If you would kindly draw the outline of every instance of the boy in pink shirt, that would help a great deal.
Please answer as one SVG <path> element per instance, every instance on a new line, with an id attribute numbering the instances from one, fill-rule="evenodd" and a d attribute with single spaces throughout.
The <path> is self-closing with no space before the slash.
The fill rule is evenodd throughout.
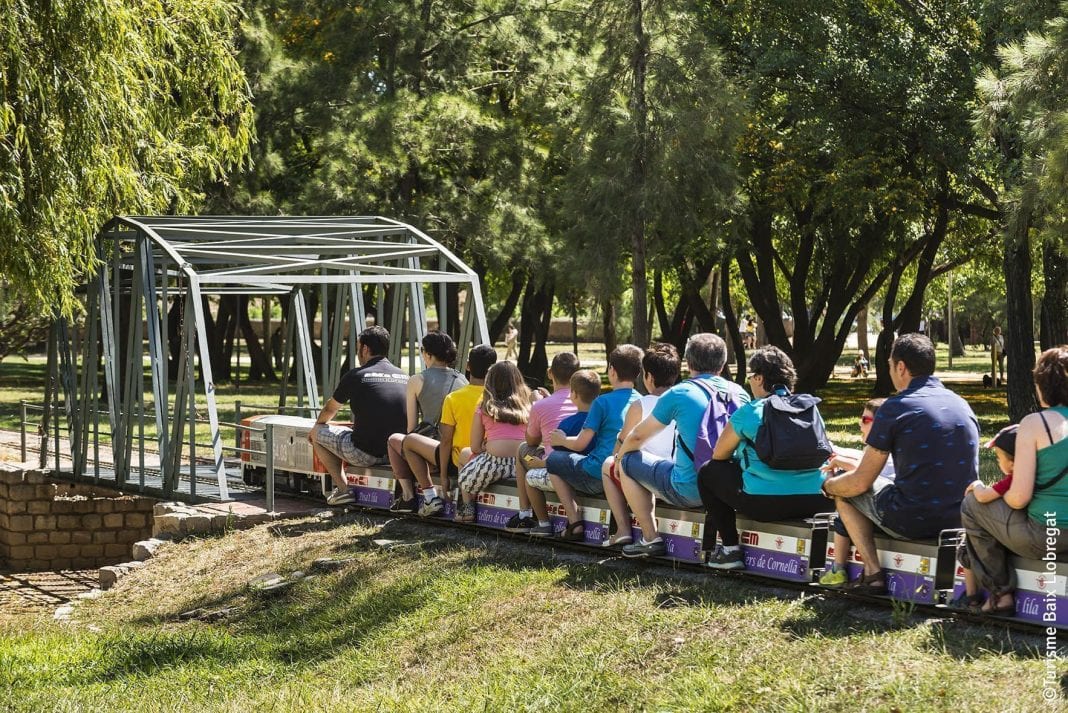
<path id="1" fill-rule="evenodd" d="M 549 444 L 549 434 L 557 428 L 562 420 L 576 413 L 576 408 L 570 397 L 570 378 L 580 367 L 578 356 L 569 352 L 562 352 L 554 357 L 549 370 L 549 375 L 553 388 L 553 393 L 532 405 L 524 443 L 519 444 L 516 461 L 516 481 L 521 510 L 507 522 L 506 530 L 513 532 L 529 532 L 540 524 L 533 514 L 525 473 L 531 468 L 544 467 L 544 460 L 552 450 Z"/>

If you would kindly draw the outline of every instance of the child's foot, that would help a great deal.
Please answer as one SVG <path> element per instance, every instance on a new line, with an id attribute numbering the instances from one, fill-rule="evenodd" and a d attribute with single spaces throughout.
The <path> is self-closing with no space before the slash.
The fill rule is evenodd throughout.
<path id="1" fill-rule="evenodd" d="M 1003 616 L 1015 614 L 1015 600 L 1012 593 L 1008 592 L 1000 595 L 989 597 L 980 610 L 983 614 L 994 616 Z"/>
<path id="2" fill-rule="evenodd" d="M 969 595 L 965 592 L 961 592 L 958 596 L 952 599 L 948 603 L 948 607 L 952 609 L 966 611 L 973 613 L 978 613 L 983 602 L 983 596 L 977 593 Z"/>
<path id="3" fill-rule="evenodd" d="M 824 573 L 819 579 L 819 584 L 829 587 L 837 587 L 845 585 L 848 581 L 848 575 L 845 566 L 834 563 Z"/>

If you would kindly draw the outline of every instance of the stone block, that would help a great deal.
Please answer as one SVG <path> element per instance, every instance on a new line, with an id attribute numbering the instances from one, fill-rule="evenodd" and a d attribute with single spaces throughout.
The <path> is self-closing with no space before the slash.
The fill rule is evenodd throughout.
<path id="1" fill-rule="evenodd" d="M 29 514 L 40 515 L 52 514 L 52 502 L 47 500 L 35 500 L 27 503 L 27 511 Z"/>
<path id="2" fill-rule="evenodd" d="M 188 516 L 185 522 L 187 534 L 205 535 L 211 533 L 212 520 L 211 516 L 200 514 Z"/>
<path id="3" fill-rule="evenodd" d="M 228 527 L 236 527 L 236 519 L 232 519 L 229 514 L 216 514 L 212 516 L 212 531 L 218 533 L 224 533 Z"/>
<path id="4" fill-rule="evenodd" d="M 80 546 L 81 556 L 87 558 L 99 558 L 104 556 L 104 551 L 105 545 L 99 544 L 86 544 Z"/>
<path id="5" fill-rule="evenodd" d="M 114 557 L 118 558 L 125 557 L 129 557 L 130 545 L 114 543 L 116 544 L 110 544 L 104 545 L 104 555 L 108 557 Z"/>
<path id="6" fill-rule="evenodd" d="M 155 502 L 149 498 L 136 498 L 134 501 L 136 511 L 144 513 L 150 513 L 154 512 L 154 508 Z"/>
<path id="7" fill-rule="evenodd" d="M 4 538 L 5 543 L 10 546 L 23 545 L 27 543 L 27 535 L 22 533 L 18 533 L 6 532 Z"/>
<path id="8" fill-rule="evenodd" d="M 123 515 L 119 513 L 110 513 L 102 516 L 103 524 L 104 528 L 114 529 L 123 527 Z"/>
<path id="9" fill-rule="evenodd" d="M 152 537 L 151 539 L 135 542 L 132 547 L 132 556 L 135 561 L 144 561 L 154 556 L 159 547 L 163 545 L 164 541 Z"/>
<path id="10" fill-rule="evenodd" d="M 46 483 L 46 479 L 49 471 L 46 471 L 38 469 L 33 469 L 31 470 L 26 470 L 23 474 L 24 481 L 29 484 L 38 485 Z"/>
<path id="11" fill-rule="evenodd" d="M 126 528 L 145 528 L 148 524 L 146 515 L 139 513 L 127 513 L 124 517 L 124 523 Z"/>
<path id="12" fill-rule="evenodd" d="M 124 529 L 116 532 L 116 542 L 127 544 L 131 544 L 144 538 L 145 537 L 145 533 L 144 529 Z"/>
<path id="13" fill-rule="evenodd" d="M 153 507 L 153 512 L 156 516 L 172 514 L 173 508 L 179 506 L 179 503 L 173 502 L 156 502 Z"/>
<path id="14" fill-rule="evenodd" d="M 51 502 L 51 513 L 58 515 L 65 515 L 73 512 L 73 501 L 62 499 L 58 499 Z"/>
<path id="15" fill-rule="evenodd" d="M 34 529 L 33 524 L 33 516 L 27 515 L 15 515 L 9 517 L 8 530 L 15 532 L 30 532 Z"/>
<path id="16" fill-rule="evenodd" d="M 23 562 L 22 567 L 27 571 L 43 571 L 50 570 L 52 566 L 51 560 L 30 559 Z"/>
<path id="17" fill-rule="evenodd" d="M 48 533 L 49 541 L 48 539 L 49 544 L 60 545 L 66 545 L 71 543 L 71 533 L 67 531 L 56 530 Z"/>
<path id="18" fill-rule="evenodd" d="M 101 544 L 108 544 L 116 542 L 116 531 L 97 530 L 92 532 L 92 538 L 94 543 Z"/>
<path id="19" fill-rule="evenodd" d="M 75 531 L 70 533 L 72 544 L 77 544 L 82 545 L 92 543 L 92 534 L 85 531 Z"/>
<path id="20" fill-rule="evenodd" d="M 0 500 L 6 501 L 9 497 L 9 484 L 2 482 L 0 482 Z"/>
<path id="21" fill-rule="evenodd" d="M 26 560 L 34 558 L 34 546 L 22 545 L 21 546 L 17 546 L 9 548 L 9 557 L 13 560 Z"/>
<path id="22" fill-rule="evenodd" d="M 19 484 L 9 486 L 9 499 L 14 500 L 28 501 L 34 499 L 35 499 L 35 486 L 19 483 Z"/>
<path id="23" fill-rule="evenodd" d="M 133 499 L 129 498 L 121 498 L 113 501 L 112 505 L 114 512 L 121 512 L 125 513 L 135 510 L 135 503 Z"/>
<path id="24" fill-rule="evenodd" d="M 10 525 L 9 517 L 8 513 L 0 511 L 0 531 L 10 531 L 9 523 Z"/>
<path id="25" fill-rule="evenodd" d="M 71 568 L 78 570 L 91 569 L 98 566 L 98 561 L 94 558 L 86 557 L 82 556 L 71 559 Z"/>
<path id="26" fill-rule="evenodd" d="M 107 566 L 100 568 L 98 575 L 99 586 L 103 590 L 107 590 L 113 587 L 117 582 L 120 577 L 125 575 L 125 570 L 114 566 Z"/>
<path id="27" fill-rule="evenodd" d="M 88 514 L 83 517 L 82 523 L 85 528 L 91 530 L 99 529 L 103 524 L 103 520 L 100 515 L 92 514 Z"/>
<path id="28" fill-rule="evenodd" d="M 82 528 L 82 517 L 77 515 L 60 515 L 56 517 L 57 522 L 56 526 L 61 529 L 70 530 Z"/>
<path id="29" fill-rule="evenodd" d="M 74 500 L 73 503 L 73 512 L 81 514 L 90 514 L 95 512 L 95 507 L 93 501 L 87 500 Z"/>
<path id="30" fill-rule="evenodd" d="M 58 556 L 62 558 L 74 558 L 80 556 L 81 552 L 81 545 L 66 544 L 64 545 L 60 545 L 58 551 Z"/>
<path id="31" fill-rule="evenodd" d="M 19 514 L 27 513 L 27 501 L 8 500 L 7 510 L 8 514 L 12 515 Z"/>
<path id="32" fill-rule="evenodd" d="M 45 532 L 36 531 L 25 534 L 27 544 L 48 544 L 49 533 Z"/>
<path id="33" fill-rule="evenodd" d="M 51 560 L 50 570 L 54 571 L 67 570 L 71 570 L 73 561 L 71 558 L 59 557 Z"/>
<path id="34" fill-rule="evenodd" d="M 34 528 L 38 530 L 54 530 L 57 526 L 57 518 L 53 515 L 36 515 L 34 518 Z"/>
<path id="35" fill-rule="evenodd" d="M 34 554 L 35 558 L 51 560 L 59 555 L 59 551 L 58 546 L 46 544 L 43 544 L 34 546 Z"/>
<path id="36" fill-rule="evenodd" d="M 181 537 L 186 533 L 185 521 L 189 516 L 176 514 L 164 514 L 154 516 L 153 528 L 154 534 L 165 534 L 172 537 Z"/>
<path id="37" fill-rule="evenodd" d="M 56 492 L 56 486 L 52 484 L 46 484 L 42 485 L 29 486 L 33 488 L 35 498 L 40 499 L 50 500 L 54 499 Z"/>

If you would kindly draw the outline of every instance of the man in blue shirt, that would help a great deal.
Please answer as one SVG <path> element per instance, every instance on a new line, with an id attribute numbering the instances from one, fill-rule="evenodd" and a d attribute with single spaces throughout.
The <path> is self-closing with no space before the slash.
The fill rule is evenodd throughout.
<path id="1" fill-rule="evenodd" d="M 823 493 L 836 498 L 837 511 L 864 562 L 864 575 L 857 587 L 868 593 L 885 593 L 886 584 L 872 532 L 876 526 L 894 538 L 915 539 L 937 536 L 942 529 L 960 528 L 960 509 L 966 487 L 977 478 L 979 435 L 977 420 L 969 405 L 934 378 L 935 352 L 931 340 L 920 334 L 905 334 L 894 341 L 889 361 L 892 381 L 899 392 L 877 410 L 860 464 L 852 471 L 824 481 Z M 898 476 L 892 481 L 878 476 L 890 454 Z"/>
<path id="2" fill-rule="evenodd" d="M 642 530 L 643 536 L 639 542 L 623 547 L 623 554 L 630 557 L 657 556 L 665 553 L 666 545 L 658 534 L 654 513 L 654 496 L 675 506 L 700 509 L 702 503 L 697 485 L 697 474 L 692 457 L 685 448 L 677 448 L 673 461 L 648 456 L 641 451 L 642 445 L 674 421 L 678 432 L 678 440 L 688 445 L 691 454 L 697 439 L 698 430 L 709 404 L 709 394 L 691 380 L 699 379 L 716 391 L 727 393 L 739 404 L 749 402 L 749 396 L 740 386 L 719 376 L 726 362 L 726 343 L 718 336 L 709 332 L 690 336 L 683 354 L 692 378 L 676 385 L 660 396 L 651 415 L 636 426 L 621 445 L 617 458 L 621 473 L 620 481 L 627 500 Z"/>

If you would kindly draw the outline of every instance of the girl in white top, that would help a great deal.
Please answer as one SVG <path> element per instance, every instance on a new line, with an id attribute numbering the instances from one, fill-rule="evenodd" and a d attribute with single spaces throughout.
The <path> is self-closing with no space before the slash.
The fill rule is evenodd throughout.
<path id="1" fill-rule="evenodd" d="M 674 345 L 654 342 L 646 351 L 642 362 L 644 385 L 648 393 L 629 407 L 612 455 L 607 458 L 602 466 L 602 481 L 617 529 L 615 534 L 603 543 L 605 547 L 621 546 L 632 543 L 631 526 L 631 511 L 623 494 L 615 467 L 615 456 L 621 444 L 633 428 L 651 413 L 659 396 L 676 384 L 680 375 L 680 358 Z M 676 431 L 675 422 L 671 423 L 643 446 L 643 451 L 663 459 L 673 459 Z"/>

